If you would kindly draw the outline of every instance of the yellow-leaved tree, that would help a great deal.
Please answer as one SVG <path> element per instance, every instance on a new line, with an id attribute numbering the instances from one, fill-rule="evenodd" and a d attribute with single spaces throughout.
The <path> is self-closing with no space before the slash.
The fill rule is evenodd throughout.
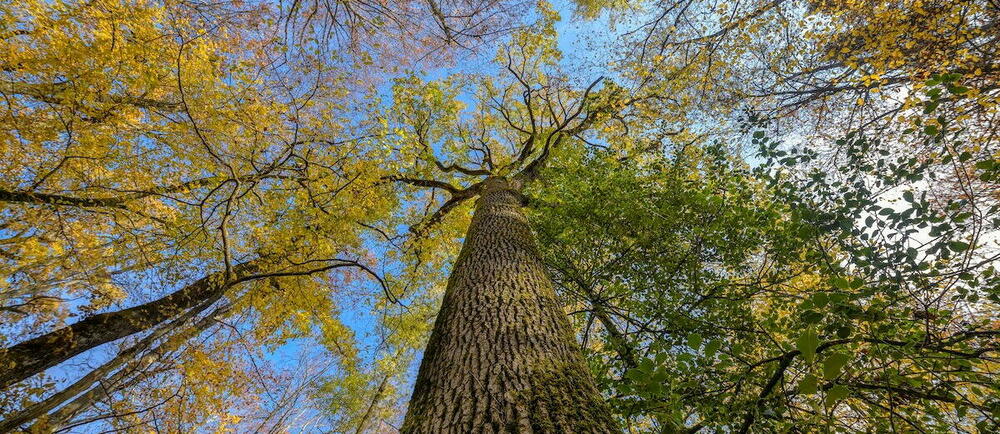
<path id="1" fill-rule="evenodd" d="M 338 314 L 342 302 L 365 303 L 379 311 L 398 302 L 389 271 L 374 269 L 373 222 L 392 222 L 400 206 L 390 174 L 398 172 L 399 151 L 371 141 L 385 131 L 368 113 L 380 76 L 413 62 L 445 59 L 455 50 L 472 50 L 490 36 L 508 31 L 523 11 L 515 2 L 392 2 L 382 5 L 329 2 L 260 3 L 141 0 L 27 1 L 1 4 L 0 153 L 0 372 L 0 431 L 68 429 L 103 419 L 120 429 L 157 421 L 160 430 L 183 431 L 204 427 L 241 430 L 286 424 L 298 409 L 293 405 L 325 381 L 378 392 L 349 408 L 342 429 L 365 429 L 373 415 L 392 405 L 390 380 L 407 367 L 402 356 L 360 365 L 358 337 Z M 398 355 L 420 338 L 401 338 L 373 349 L 378 354 Z M 300 353 L 302 373 L 274 368 L 273 357 L 290 357 Z M 317 341 L 326 363 L 315 363 L 296 342 Z M 378 327 L 409 327 L 397 314 Z M 398 271 L 418 282 L 424 269 Z"/>

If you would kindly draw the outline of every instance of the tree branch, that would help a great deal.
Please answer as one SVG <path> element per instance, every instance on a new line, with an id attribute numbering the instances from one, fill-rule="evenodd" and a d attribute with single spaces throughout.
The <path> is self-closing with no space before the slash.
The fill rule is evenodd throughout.
<path id="1" fill-rule="evenodd" d="M 189 181 L 169 186 L 155 187 L 149 190 L 135 192 L 121 196 L 88 198 L 41 192 L 8 190 L 0 188 L 0 202 L 51 205 L 72 206 L 84 208 L 90 208 L 103 207 L 125 209 L 127 202 L 151 196 L 185 191 L 204 186 L 217 182 L 222 183 L 233 181 L 242 182 L 252 182 L 267 179 L 289 179 L 288 177 L 271 175 L 263 176 L 249 175 L 235 178 L 214 176 Z"/>
<path id="2" fill-rule="evenodd" d="M 397 176 L 390 176 L 382 178 L 384 179 L 392 181 L 400 182 L 416 186 L 433 188 L 442 189 L 454 195 L 459 194 L 462 190 L 442 181 L 421 179 Z"/>
<path id="3" fill-rule="evenodd" d="M 4 388 L 39 373 L 89 349 L 151 328 L 207 300 L 220 295 L 228 288 L 245 280 L 260 269 L 260 261 L 249 261 L 233 267 L 234 279 L 227 282 L 223 272 L 212 273 L 164 297 L 147 303 L 122 310 L 95 315 L 35 338 L 24 341 L 0 351 L 0 363 L 5 369 L 0 375 L 0 388 Z"/>

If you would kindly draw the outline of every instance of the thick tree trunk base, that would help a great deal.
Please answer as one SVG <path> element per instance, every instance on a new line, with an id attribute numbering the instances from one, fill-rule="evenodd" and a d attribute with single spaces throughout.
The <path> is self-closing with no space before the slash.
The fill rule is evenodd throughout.
<path id="1" fill-rule="evenodd" d="M 461 252 L 451 275 L 445 297 L 422 361 L 415 388 L 402 429 L 403 433 L 468 433 L 517 432 L 606 433 L 619 431 L 599 393 L 577 345 L 568 320 L 557 299 L 551 282 L 544 270 L 534 237 L 521 210 L 519 192 L 502 178 L 487 181 Z"/>

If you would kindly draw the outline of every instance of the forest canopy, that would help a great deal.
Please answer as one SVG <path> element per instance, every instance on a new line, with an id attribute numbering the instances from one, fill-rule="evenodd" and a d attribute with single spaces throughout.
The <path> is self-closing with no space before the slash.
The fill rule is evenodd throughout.
<path id="1" fill-rule="evenodd" d="M 993 0 L 672 0 L 667 1 L 355 0 L 5 0 L 0 9 L 0 432 L 518 432 L 683 433 L 816 432 L 998 432 L 1000 426 L 1000 3 Z"/>

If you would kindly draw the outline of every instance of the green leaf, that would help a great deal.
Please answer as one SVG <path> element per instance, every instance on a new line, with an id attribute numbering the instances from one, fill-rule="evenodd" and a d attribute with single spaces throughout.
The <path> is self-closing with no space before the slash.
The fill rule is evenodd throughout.
<path id="1" fill-rule="evenodd" d="M 818 308 L 824 308 L 828 303 L 829 299 L 826 293 L 817 293 L 812 296 L 812 301 L 814 306 Z"/>
<path id="2" fill-rule="evenodd" d="M 846 386 L 842 385 L 837 385 L 827 390 L 826 395 L 825 402 L 828 407 L 833 406 L 836 402 L 845 397 L 849 395 L 849 390 Z"/>
<path id="3" fill-rule="evenodd" d="M 938 134 L 938 129 L 936 126 L 932 125 L 926 125 L 923 130 L 926 135 L 935 136 Z"/>
<path id="4" fill-rule="evenodd" d="M 940 80 L 945 83 L 949 83 L 954 82 L 961 78 L 961 74 L 957 73 L 945 73 L 940 76 Z"/>
<path id="5" fill-rule="evenodd" d="M 824 376 L 827 380 L 831 380 L 837 377 L 840 373 L 842 368 L 846 365 L 850 358 L 847 354 L 841 353 L 834 353 L 825 359 L 823 368 Z"/>
<path id="6" fill-rule="evenodd" d="M 634 381 L 639 382 L 645 379 L 648 376 L 640 370 L 635 368 L 627 370 L 624 376 Z"/>
<path id="7" fill-rule="evenodd" d="M 997 161 L 995 160 L 984 160 L 976 163 L 975 166 L 977 169 L 986 170 L 990 170 L 997 166 Z"/>
<path id="8" fill-rule="evenodd" d="M 661 366 L 655 370 L 649 381 L 653 383 L 662 383 L 668 377 L 668 373 Z"/>
<path id="9" fill-rule="evenodd" d="M 651 382 L 646 385 L 646 390 L 652 395 L 658 395 L 662 393 L 663 387 L 661 383 L 655 382 Z"/>
<path id="10" fill-rule="evenodd" d="M 837 331 L 837 336 L 840 338 L 844 339 L 848 338 L 851 334 L 853 329 L 849 326 L 841 326 Z"/>
<path id="11" fill-rule="evenodd" d="M 703 338 L 699 333 L 693 333 L 687 337 L 687 345 L 692 348 L 696 349 L 700 348 Z"/>
<path id="12" fill-rule="evenodd" d="M 654 361 L 648 358 L 644 358 L 639 364 L 638 369 L 644 373 L 644 375 L 649 376 L 652 372 L 654 368 Z"/>
<path id="13" fill-rule="evenodd" d="M 796 341 L 796 347 L 802 354 L 807 363 L 812 363 L 815 357 L 816 348 L 818 347 L 819 343 L 818 335 L 814 329 L 810 327 L 801 334 Z"/>
<path id="14" fill-rule="evenodd" d="M 807 374 L 799 383 L 798 388 L 801 394 L 815 394 L 818 390 L 818 378 L 812 374 Z"/>
<path id="15" fill-rule="evenodd" d="M 952 241 L 948 243 L 950 249 L 956 252 L 963 252 L 969 249 L 969 244 L 961 241 Z"/>
<path id="16" fill-rule="evenodd" d="M 820 322 L 823 318 L 824 314 L 813 310 L 807 310 L 800 315 L 801 320 L 808 324 L 815 324 Z"/>
<path id="17" fill-rule="evenodd" d="M 704 350 L 705 356 L 708 358 L 713 358 L 716 352 L 720 349 L 722 344 L 721 340 L 717 339 L 712 339 L 706 346 Z"/>

